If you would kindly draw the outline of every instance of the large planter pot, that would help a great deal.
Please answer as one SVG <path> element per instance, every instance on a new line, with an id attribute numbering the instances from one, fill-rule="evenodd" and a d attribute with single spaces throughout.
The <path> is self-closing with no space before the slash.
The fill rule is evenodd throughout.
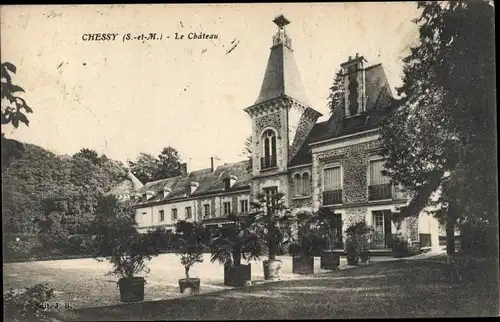
<path id="1" fill-rule="evenodd" d="M 314 273 L 314 257 L 312 256 L 294 256 L 292 262 L 292 272 L 295 274 L 299 274 L 303 275 L 312 274 Z"/>
<path id="2" fill-rule="evenodd" d="M 244 286 L 247 282 L 251 280 L 251 264 L 246 265 L 242 265 L 224 266 L 224 285 L 231 286 Z"/>
<path id="3" fill-rule="evenodd" d="M 122 278 L 118 281 L 120 293 L 120 300 L 123 302 L 138 302 L 144 300 L 144 291 L 145 279 L 142 277 L 133 277 L 131 278 Z"/>
<path id="4" fill-rule="evenodd" d="M 359 259 L 362 264 L 365 264 L 369 263 L 370 257 L 368 252 L 362 252 L 361 254 L 360 252 Z"/>
<path id="5" fill-rule="evenodd" d="M 198 278 L 185 278 L 179 280 L 179 286 L 181 295 L 182 294 L 194 294 L 199 293 L 200 287 L 200 279 Z"/>
<path id="6" fill-rule="evenodd" d="M 264 278 L 266 280 L 277 280 L 280 278 L 282 266 L 282 261 L 280 260 L 264 260 L 263 262 Z"/>
<path id="7" fill-rule="evenodd" d="M 328 251 L 322 253 L 320 259 L 320 267 L 321 269 L 334 270 L 338 269 L 338 268 L 340 264 L 340 255 L 339 255 L 332 252 Z"/>
<path id="8" fill-rule="evenodd" d="M 356 266 L 359 264 L 359 258 L 358 256 L 348 255 L 347 256 L 347 265 Z"/>

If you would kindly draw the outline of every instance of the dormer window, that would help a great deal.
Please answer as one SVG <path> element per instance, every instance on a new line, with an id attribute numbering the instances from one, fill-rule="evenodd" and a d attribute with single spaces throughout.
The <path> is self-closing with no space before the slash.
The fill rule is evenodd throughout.
<path id="1" fill-rule="evenodd" d="M 264 132 L 262 138 L 263 157 L 261 157 L 261 168 L 264 169 L 268 168 L 275 167 L 277 163 L 276 156 L 276 135 L 273 130 L 269 129 Z"/>
<path id="2" fill-rule="evenodd" d="M 233 187 L 233 186 L 236 182 L 238 177 L 231 175 L 224 179 L 224 189 L 227 190 Z"/>
<path id="3" fill-rule="evenodd" d="M 169 188 L 164 188 L 163 191 L 163 197 L 166 198 L 168 196 L 171 191 L 171 189 Z"/>
<path id="4" fill-rule="evenodd" d="M 197 182 L 190 182 L 190 186 L 188 192 L 188 194 L 190 194 L 194 193 L 199 186 L 199 183 Z"/>

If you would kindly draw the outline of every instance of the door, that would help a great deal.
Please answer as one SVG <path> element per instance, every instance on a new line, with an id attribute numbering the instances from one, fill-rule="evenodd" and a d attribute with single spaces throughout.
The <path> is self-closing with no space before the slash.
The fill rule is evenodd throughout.
<path id="1" fill-rule="evenodd" d="M 373 214 L 373 219 L 374 237 L 373 244 L 374 242 L 374 247 L 379 248 L 384 248 L 385 246 L 385 228 L 384 213 L 381 211 L 374 211 Z"/>

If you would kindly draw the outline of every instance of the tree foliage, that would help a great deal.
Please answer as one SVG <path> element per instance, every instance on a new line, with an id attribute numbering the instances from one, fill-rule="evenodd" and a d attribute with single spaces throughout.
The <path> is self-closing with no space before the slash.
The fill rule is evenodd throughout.
<path id="1" fill-rule="evenodd" d="M 344 95 L 345 91 L 344 80 L 342 69 L 339 69 L 335 74 L 332 85 L 329 89 L 329 95 L 327 99 L 327 105 L 330 111 L 330 114 L 333 114 L 333 111 L 339 107 L 344 108 Z"/>
<path id="2" fill-rule="evenodd" d="M 251 230 L 251 218 L 247 216 L 238 216 L 230 213 L 228 220 L 232 221 L 232 224 L 218 228 L 216 233 L 212 237 L 210 241 L 211 255 L 211 262 L 219 261 L 218 262 L 228 266 L 241 265 L 241 259 L 248 260 L 252 260 L 259 259 L 262 253 L 262 244 L 258 235 Z"/>
<path id="3" fill-rule="evenodd" d="M 279 250 L 291 242 L 293 230 L 292 225 L 296 222 L 291 214 L 285 204 L 285 194 L 278 192 L 269 192 L 267 193 L 260 193 L 256 195 L 256 200 L 251 203 L 251 207 L 253 210 L 249 215 L 251 223 L 250 230 L 258 236 L 267 246 L 269 260 L 275 260 Z"/>
<path id="4" fill-rule="evenodd" d="M 22 97 L 18 96 L 17 93 L 23 93 L 24 89 L 21 87 L 12 83 L 12 78 L 11 74 L 16 74 L 16 66 L 9 62 L 2 62 L 1 65 L 1 124 L 11 124 L 16 128 L 18 127 L 20 122 L 26 124 L 24 125 L 29 126 L 29 121 L 25 113 L 32 113 L 33 111 Z"/>
<path id="5" fill-rule="evenodd" d="M 20 145 L 19 154 L 11 157 L 10 163 L 2 173 L 2 206 L 3 222 L 5 230 L 11 233 L 35 233 L 41 229 L 38 223 L 48 220 L 53 223 L 54 229 L 60 215 L 63 219 L 66 234 L 84 233 L 89 223 L 95 215 L 95 210 L 100 197 L 125 178 L 126 170 L 122 164 L 102 156 L 98 165 L 86 158 L 79 157 L 59 156 L 35 145 L 22 143 L 12 140 L 11 144 Z M 67 207 L 63 210 L 47 209 L 45 201 L 64 198 L 68 199 Z"/>
<path id="6" fill-rule="evenodd" d="M 97 210 L 97 215 L 93 221 L 91 232 L 93 236 L 93 242 L 91 248 L 95 259 L 101 262 L 104 258 L 112 264 L 113 268 L 107 275 L 115 275 L 126 278 L 131 278 L 143 272 L 148 273 L 149 271 L 147 264 L 151 259 L 160 253 L 161 243 L 161 237 L 159 232 L 149 232 L 145 234 L 138 233 L 135 228 L 134 211 L 128 203 L 120 202 L 113 196 L 106 196 L 100 200 Z"/>
<path id="7" fill-rule="evenodd" d="M 415 20 L 419 27 L 420 42 L 404 60 L 404 71 L 403 86 L 397 90 L 403 97 L 401 105 L 382 126 L 381 142 L 387 158 L 385 173 L 395 182 L 403 185 L 410 193 L 412 198 L 408 207 L 402 211 L 402 216 L 415 216 L 426 206 L 436 206 L 435 214 L 444 218 L 453 218 L 460 222 L 488 221 L 494 228 L 498 219 L 496 179 L 495 84 L 494 27 L 494 9 L 486 2 L 442 2 L 431 1 L 418 3 L 422 15 Z M 431 198 L 435 192 L 439 192 L 440 198 Z"/>
<path id="8" fill-rule="evenodd" d="M 169 146 L 162 150 L 158 157 L 145 153 L 141 153 L 135 161 L 128 161 L 132 173 L 143 183 L 162 179 L 179 175 L 182 173 L 181 166 L 181 159 L 178 151 L 174 148 Z"/>

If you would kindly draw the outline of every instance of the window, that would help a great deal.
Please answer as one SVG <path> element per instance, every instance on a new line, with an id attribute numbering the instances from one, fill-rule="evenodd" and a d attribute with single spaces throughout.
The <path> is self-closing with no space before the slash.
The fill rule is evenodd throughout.
<path id="1" fill-rule="evenodd" d="M 178 219 L 177 212 L 177 208 L 176 210 L 175 208 L 171 210 L 172 217 L 172 221 L 176 221 Z"/>
<path id="2" fill-rule="evenodd" d="M 310 180 L 309 173 L 306 172 L 301 175 L 302 174 L 295 174 L 294 179 L 294 188 L 295 196 L 309 196 L 310 194 Z"/>
<path id="3" fill-rule="evenodd" d="M 206 218 L 210 217 L 210 205 L 208 204 L 206 204 L 202 207 L 204 207 L 204 217 L 208 217 Z"/>
<path id="4" fill-rule="evenodd" d="M 262 137 L 263 155 L 261 158 L 261 168 L 264 169 L 274 167 L 277 165 L 276 158 L 276 137 L 275 132 L 270 129 L 265 131 Z"/>
<path id="5" fill-rule="evenodd" d="M 164 210 L 160 210 L 159 213 L 159 219 L 160 221 L 164 221 Z"/>
<path id="6" fill-rule="evenodd" d="M 370 161 L 369 166 L 369 200 L 377 200 L 392 199 L 392 186 L 388 177 L 383 175 L 381 172 L 383 170 L 385 161 L 383 160 L 377 160 L 373 161 Z"/>
<path id="7" fill-rule="evenodd" d="M 323 200 L 323 204 L 325 205 L 342 204 L 342 187 L 341 170 L 341 166 L 324 169 L 324 177 Z"/>
<path id="8" fill-rule="evenodd" d="M 231 188 L 230 181 L 230 180 L 231 179 L 228 178 L 224 179 L 224 189 L 227 190 Z"/>
<path id="9" fill-rule="evenodd" d="M 224 215 L 229 215 L 231 212 L 231 202 L 225 202 L 223 203 L 224 211 Z"/>
<path id="10" fill-rule="evenodd" d="M 277 194 L 278 190 L 277 192 L 277 187 L 270 187 L 266 188 L 263 188 L 264 193 L 268 196 Z"/>
<path id="11" fill-rule="evenodd" d="M 243 213 L 247 213 L 248 211 L 248 200 L 240 200 L 240 212 Z"/>
<path id="12" fill-rule="evenodd" d="M 185 218 L 187 219 L 191 219 L 192 215 L 191 211 L 191 207 L 186 207 L 185 210 Z"/>

